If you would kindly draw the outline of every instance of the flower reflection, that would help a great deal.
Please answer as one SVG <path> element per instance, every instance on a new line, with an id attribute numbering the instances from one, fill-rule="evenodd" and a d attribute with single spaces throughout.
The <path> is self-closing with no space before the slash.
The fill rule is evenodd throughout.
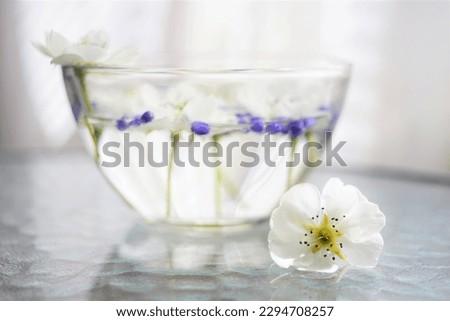
<path id="1" fill-rule="evenodd" d="M 347 266 L 332 273 L 317 272 L 311 271 L 300 271 L 292 268 L 282 275 L 283 270 L 274 264 L 271 268 L 272 274 L 279 274 L 270 280 L 270 284 L 273 289 L 270 300 L 353 300 L 357 298 L 361 300 L 370 300 L 374 298 L 380 290 L 376 282 L 378 275 L 376 271 L 367 269 L 360 269 Z"/>

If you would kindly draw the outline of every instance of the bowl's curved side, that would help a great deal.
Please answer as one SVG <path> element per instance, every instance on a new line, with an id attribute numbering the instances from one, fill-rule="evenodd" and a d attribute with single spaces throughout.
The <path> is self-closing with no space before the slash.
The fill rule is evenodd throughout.
<path id="1" fill-rule="evenodd" d="M 67 66 L 62 69 L 69 100 L 83 140 L 105 178 L 124 199 L 147 220 L 180 225 L 219 226 L 256 222 L 267 217 L 276 206 L 282 194 L 305 174 L 309 168 L 316 167 L 319 162 L 319 151 L 324 145 L 326 131 L 332 131 L 338 119 L 348 83 L 348 73 L 342 71 L 313 69 L 289 71 L 189 72 L 156 71 L 109 68 L 92 68 Z"/>

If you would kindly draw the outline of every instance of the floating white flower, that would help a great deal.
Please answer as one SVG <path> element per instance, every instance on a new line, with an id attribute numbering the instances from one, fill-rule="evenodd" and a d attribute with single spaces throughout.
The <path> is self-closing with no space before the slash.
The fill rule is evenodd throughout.
<path id="1" fill-rule="evenodd" d="M 34 46 L 43 53 L 52 58 L 52 63 L 62 65 L 99 65 L 110 66 L 127 64 L 133 60 L 137 54 L 137 49 L 133 47 L 127 47 L 115 52 L 108 51 L 109 40 L 107 35 L 104 31 L 90 32 L 76 43 L 72 43 L 62 35 L 54 31 L 47 32 L 45 44 L 34 43 Z"/>
<path id="2" fill-rule="evenodd" d="M 137 88 L 130 102 L 125 103 L 123 99 L 115 99 L 115 105 L 119 104 L 120 107 L 127 106 L 127 108 L 133 108 L 132 112 L 150 109 L 155 116 L 155 122 L 152 123 L 152 128 L 158 128 L 164 126 L 174 131 L 185 130 L 190 130 L 190 123 L 200 121 L 209 124 L 216 124 L 231 123 L 236 121 L 235 115 L 231 112 L 225 110 L 223 102 L 210 93 L 203 91 L 196 84 L 180 83 L 168 88 L 166 91 L 162 91 L 148 84 L 144 84 Z M 104 98 L 109 99 L 109 97 Z"/>
<path id="3" fill-rule="evenodd" d="M 307 183 L 296 185 L 286 192 L 281 199 L 279 207 L 275 209 L 271 216 L 269 237 L 268 237 L 270 253 L 274 261 L 280 266 L 286 268 L 292 266 L 300 270 L 334 272 L 340 267 L 348 264 L 360 267 L 375 267 L 384 244 L 380 232 L 385 224 L 385 217 L 377 205 L 368 201 L 357 188 L 351 185 L 345 185 L 338 178 L 332 178 L 326 184 L 321 195 L 319 191 L 314 185 Z"/>

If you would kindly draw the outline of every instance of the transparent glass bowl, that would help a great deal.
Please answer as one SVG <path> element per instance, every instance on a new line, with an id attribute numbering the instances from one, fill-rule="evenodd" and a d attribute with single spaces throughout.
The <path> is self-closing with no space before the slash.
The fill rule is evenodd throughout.
<path id="1" fill-rule="evenodd" d="M 85 144 L 104 176 L 125 201 L 150 222 L 197 226 L 218 226 L 255 223 L 268 217 L 288 188 L 299 181 L 308 168 L 303 155 L 313 162 L 318 158 L 317 149 L 304 150 L 305 143 L 314 141 L 323 145 L 326 131 L 332 130 L 339 116 L 349 77 L 349 66 L 342 62 L 311 63 L 297 69 L 259 70 L 198 70 L 80 67 L 63 66 L 64 79 L 71 106 Z"/>

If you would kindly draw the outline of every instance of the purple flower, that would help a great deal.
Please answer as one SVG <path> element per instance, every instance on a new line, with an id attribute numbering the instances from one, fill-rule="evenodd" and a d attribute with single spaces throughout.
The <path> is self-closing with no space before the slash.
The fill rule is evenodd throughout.
<path id="1" fill-rule="evenodd" d="M 236 117 L 238 118 L 238 123 L 241 124 L 249 124 L 251 121 L 252 117 L 253 117 L 251 113 L 247 112 L 248 113 L 236 113 Z"/>
<path id="2" fill-rule="evenodd" d="M 281 125 L 281 130 L 278 132 L 282 132 L 284 134 L 288 134 L 289 132 L 289 126 L 291 119 L 291 118 L 284 116 L 280 116 L 278 117 L 272 118 L 272 123 L 276 123 L 275 122 Z"/>
<path id="3" fill-rule="evenodd" d="M 148 111 L 147 111 L 143 113 L 140 118 L 141 122 L 145 124 L 151 122 L 154 118 L 154 116 L 152 112 Z"/>
<path id="4" fill-rule="evenodd" d="M 125 131 L 128 127 L 128 125 L 125 119 L 123 118 L 116 120 L 116 128 L 121 131 Z"/>
<path id="5" fill-rule="evenodd" d="M 269 123 L 266 128 L 266 131 L 271 134 L 275 134 L 281 132 L 283 130 L 283 126 L 280 122 L 274 121 L 273 121 Z"/>
<path id="6" fill-rule="evenodd" d="M 297 120 L 289 123 L 288 128 L 289 133 L 290 133 L 292 138 L 295 138 L 299 136 L 303 133 L 304 128 L 303 127 L 303 123 L 301 120 Z"/>
<path id="7" fill-rule="evenodd" d="M 302 121 L 302 125 L 303 129 L 305 129 L 313 127 L 316 123 L 317 122 L 316 118 L 312 117 L 308 117 L 301 120 Z"/>
<path id="8" fill-rule="evenodd" d="M 137 126 L 141 125 L 142 121 L 141 122 L 141 118 L 138 114 L 137 116 L 135 116 L 133 120 L 129 122 L 130 123 L 127 125 L 132 126 L 138 127 Z"/>
<path id="9" fill-rule="evenodd" d="M 251 124 L 250 129 L 254 132 L 260 133 L 264 131 L 264 122 L 262 118 L 260 117 L 253 117 L 251 120 Z"/>
<path id="10" fill-rule="evenodd" d="M 194 121 L 191 126 L 191 131 L 194 133 L 198 135 L 205 135 L 209 133 L 210 131 L 210 127 L 207 123 L 199 121 Z"/>

